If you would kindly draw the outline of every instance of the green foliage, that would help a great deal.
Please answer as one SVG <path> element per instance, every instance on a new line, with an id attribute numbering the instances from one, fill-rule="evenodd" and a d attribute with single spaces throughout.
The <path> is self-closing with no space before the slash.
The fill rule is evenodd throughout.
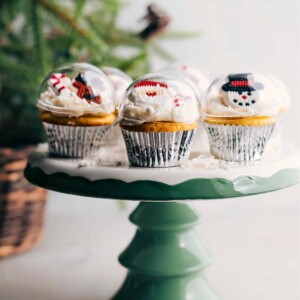
<path id="1" fill-rule="evenodd" d="M 42 141 L 43 132 L 35 105 L 38 96 L 39 86 L 44 77 L 55 67 L 70 62 L 85 61 L 100 67 L 106 65 L 112 66 L 122 69 L 134 77 L 149 72 L 149 53 L 155 53 L 168 61 L 174 58 L 154 42 L 147 42 L 140 39 L 136 32 L 118 27 L 117 22 L 118 13 L 122 7 L 120 0 L 70 0 L 66 1 L 50 0 L 1 0 L 0 5 L 0 125 L 0 146 L 15 146 L 25 144 L 33 144 Z M 185 37 L 185 33 L 178 33 L 177 38 Z M 128 50 L 125 57 L 122 53 L 121 48 Z M 165 37 L 176 38 L 176 34 Z"/>

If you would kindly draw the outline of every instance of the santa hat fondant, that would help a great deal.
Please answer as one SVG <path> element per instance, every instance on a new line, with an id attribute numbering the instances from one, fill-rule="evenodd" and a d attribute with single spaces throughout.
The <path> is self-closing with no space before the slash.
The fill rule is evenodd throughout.
<path id="1" fill-rule="evenodd" d="M 163 88 L 168 88 L 168 85 L 165 83 L 157 81 L 149 80 L 143 80 L 141 81 L 140 81 L 134 85 L 134 88 L 145 87 L 150 87 L 148 86 L 156 87 L 157 85 Z"/>

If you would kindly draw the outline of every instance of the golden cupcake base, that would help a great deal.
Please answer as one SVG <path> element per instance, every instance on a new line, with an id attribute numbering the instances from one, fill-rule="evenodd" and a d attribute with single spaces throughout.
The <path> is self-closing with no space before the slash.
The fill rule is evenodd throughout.
<path id="1" fill-rule="evenodd" d="M 206 117 L 205 122 L 210 124 L 223 125 L 227 125 L 248 126 L 254 126 L 259 127 L 273 124 L 276 122 L 276 118 L 271 116 L 260 116 L 256 117 L 243 117 L 245 118 L 237 117 Z"/>
<path id="2" fill-rule="evenodd" d="M 50 112 L 42 112 L 40 117 L 42 122 L 58 125 L 73 126 L 105 126 L 113 124 L 116 118 L 115 114 L 113 113 L 104 116 L 99 114 L 88 114 L 81 116 L 77 117 L 73 117 L 57 116 L 53 114 Z"/>
<path id="3" fill-rule="evenodd" d="M 161 122 L 151 122 L 145 123 L 138 125 L 125 125 L 124 122 L 121 122 L 120 125 L 121 128 L 127 130 L 127 131 L 144 132 L 171 132 L 184 131 L 196 129 L 198 127 L 198 123 L 187 124 L 189 123 Z"/>

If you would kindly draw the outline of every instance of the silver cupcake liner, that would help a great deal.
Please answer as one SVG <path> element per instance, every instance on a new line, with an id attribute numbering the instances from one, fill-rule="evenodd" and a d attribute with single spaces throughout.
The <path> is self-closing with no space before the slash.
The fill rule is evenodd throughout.
<path id="1" fill-rule="evenodd" d="M 92 156 L 96 154 L 103 144 L 104 137 L 110 126 L 69 126 L 59 125 L 47 123 L 43 123 L 47 136 L 48 140 L 49 150 L 50 155 L 62 157 L 75 158 L 82 158 Z"/>
<path id="2" fill-rule="evenodd" d="M 190 152 L 191 145 L 195 135 L 196 129 L 184 131 L 170 132 L 135 132 L 122 129 L 122 132 L 124 139 L 130 164 L 134 166 L 147 167 L 166 167 L 177 166 L 181 164 L 186 160 L 187 160 Z"/>
<path id="3" fill-rule="evenodd" d="M 204 125 L 208 134 L 210 144 L 211 152 L 216 158 L 232 162 L 247 162 L 260 160 L 264 152 L 265 147 L 271 136 L 274 129 L 275 124 L 267 125 L 259 127 L 257 126 L 247 126 L 225 125 L 219 125 L 207 123 L 205 121 Z"/>

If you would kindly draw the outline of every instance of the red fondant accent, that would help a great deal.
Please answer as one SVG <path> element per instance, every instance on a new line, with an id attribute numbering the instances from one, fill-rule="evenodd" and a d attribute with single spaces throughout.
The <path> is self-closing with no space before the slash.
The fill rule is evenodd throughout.
<path id="1" fill-rule="evenodd" d="M 95 98 L 90 101 L 94 102 L 98 104 L 101 104 L 102 101 L 101 96 L 96 96 Z"/>
<path id="2" fill-rule="evenodd" d="M 73 84 L 73 86 L 77 88 L 78 89 L 77 93 L 78 97 L 83 98 L 83 97 L 85 93 L 85 91 L 87 87 L 86 85 L 78 81 L 75 81 Z"/>
<path id="3" fill-rule="evenodd" d="M 156 86 L 159 85 L 159 86 L 164 88 L 168 88 L 168 85 L 165 83 L 160 82 L 156 81 L 148 80 L 144 80 L 139 82 L 134 85 L 135 88 L 140 87 L 152 86 Z"/>
<path id="4" fill-rule="evenodd" d="M 237 87 L 244 86 L 249 86 L 249 84 L 247 80 L 237 81 L 236 79 L 235 81 L 231 81 L 230 84 L 230 85 L 235 87 L 239 86 Z"/>
<path id="5" fill-rule="evenodd" d="M 88 103 L 93 102 L 98 103 L 96 104 L 101 104 L 102 100 L 100 95 L 95 97 L 93 94 L 91 87 L 84 84 L 84 83 L 77 81 L 75 81 L 72 85 L 78 89 L 77 94 L 77 96 L 81 98 L 81 99 L 85 99 Z"/>
<path id="6" fill-rule="evenodd" d="M 147 96 L 152 97 L 156 96 L 157 93 L 155 92 L 147 92 L 147 94 L 146 92 Z"/>
<path id="7" fill-rule="evenodd" d="M 244 100 L 247 99 L 247 96 L 243 95 L 242 97 Z"/>

